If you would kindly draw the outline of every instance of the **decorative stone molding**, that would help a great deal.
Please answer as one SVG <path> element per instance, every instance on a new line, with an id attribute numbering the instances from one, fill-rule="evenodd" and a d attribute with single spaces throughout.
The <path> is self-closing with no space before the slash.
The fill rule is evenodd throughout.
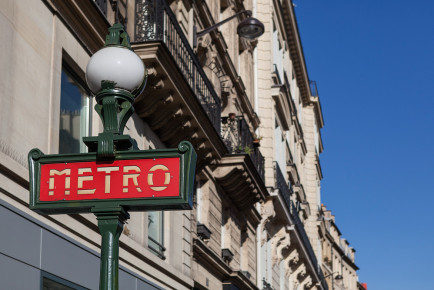
<path id="1" fill-rule="evenodd" d="M 285 274 L 288 278 L 291 275 L 292 271 L 292 267 L 294 267 L 299 261 L 299 254 L 297 249 L 293 249 L 285 259 Z"/>
<path id="2" fill-rule="evenodd" d="M 284 260 L 288 253 L 287 249 L 289 249 L 291 243 L 290 240 L 290 236 L 285 230 L 285 234 L 284 237 L 277 246 L 277 253 L 279 257 L 280 260 Z"/>
<path id="3" fill-rule="evenodd" d="M 306 276 L 303 281 L 302 281 L 300 285 L 301 285 L 301 289 L 308 289 L 312 288 L 313 284 L 313 281 L 311 276 L 310 275 L 306 275 Z"/>
<path id="4" fill-rule="evenodd" d="M 262 232 L 261 239 L 261 246 L 265 244 L 268 240 L 270 236 L 271 235 L 268 234 L 273 232 L 269 229 L 273 224 L 272 222 L 276 215 L 274 208 L 273 200 L 269 199 L 262 203 L 261 204 L 261 215 L 262 219 L 261 226 L 261 234 Z"/>
<path id="5" fill-rule="evenodd" d="M 214 177 L 235 206 L 240 210 L 244 210 L 253 206 L 257 202 L 264 199 L 269 195 L 262 180 L 249 156 L 246 154 L 234 154 L 232 155 L 227 155 L 218 161 L 217 166 L 213 173 Z"/>
<path id="6" fill-rule="evenodd" d="M 271 223 L 276 216 L 276 213 L 274 207 L 273 200 L 271 199 L 269 199 L 262 204 L 261 205 L 261 215 L 263 219 L 263 229 L 265 230 L 268 224 Z"/>
<path id="7" fill-rule="evenodd" d="M 290 239 L 289 235 L 286 231 L 285 227 L 283 227 L 273 236 L 272 241 L 272 263 L 273 267 L 275 265 L 284 259 L 282 254 L 282 250 L 289 247 L 290 243 Z"/>
<path id="8" fill-rule="evenodd" d="M 301 263 L 297 269 L 293 272 L 294 277 L 296 277 L 297 278 L 299 282 L 303 281 L 304 277 L 305 276 L 307 272 L 306 271 L 306 267 L 304 263 Z"/>
<path id="9" fill-rule="evenodd" d="M 208 34 L 206 34 L 198 38 L 197 42 L 198 50 L 198 54 L 203 48 L 205 52 L 206 51 L 207 51 L 209 46 L 212 44 L 212 40 L 210 35 Z"/>

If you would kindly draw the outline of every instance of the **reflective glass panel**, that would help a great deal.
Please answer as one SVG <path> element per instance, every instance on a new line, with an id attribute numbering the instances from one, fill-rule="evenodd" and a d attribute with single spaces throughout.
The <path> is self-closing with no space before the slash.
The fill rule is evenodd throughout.
<path id="1" fill-rule="evenodd" d="M 67 69 L 63 68 L 61 78 L 61 92 L 60 113 L 59 136 L 59 153 L 71 153 L 86 152 L 86 148 L 81 139 L 84 136 L 88 136 L 90 128 L 90 109 L 91 107 L 89 94 L 77 80 Z"/>

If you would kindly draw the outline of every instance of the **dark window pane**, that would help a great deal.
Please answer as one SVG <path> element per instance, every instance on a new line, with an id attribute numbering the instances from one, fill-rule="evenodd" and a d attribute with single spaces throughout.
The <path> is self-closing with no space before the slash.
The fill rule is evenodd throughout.
<path id="1" fill-rule="evenodd" d="M 63 67 L 61 78 L 60 122 L 59 129 L 59 153 L 72 153 L 85 152 L 85 148 L 81 140 L 82 137 L 89 135 L 90 111 L 90 99 L 87 92 L 72 75 Z"/>
<path id="2" fill-rule="evenodd" d="M 74 290 L 74 288 L 69 287 L 56 282 L 44 277 L 43 280 L 43 290 Z"/>
<path id="3" fill-rule="evenodd" d="M 164 253 L 165 249 L 163 245 L 164 241 L 163 240 L 163 211 L 152 211 L 148 213 L 148 246 L 151 251 L 158 256 L 163 259 L 165 259 Z"/>
<path id="4" fill-rule="evenodd" d="M 67 281 L 53 275 L 43 272 L 42 279 L 42 290 L 87 290 L 89 289 L 80 286 L 71 282 Z"/>

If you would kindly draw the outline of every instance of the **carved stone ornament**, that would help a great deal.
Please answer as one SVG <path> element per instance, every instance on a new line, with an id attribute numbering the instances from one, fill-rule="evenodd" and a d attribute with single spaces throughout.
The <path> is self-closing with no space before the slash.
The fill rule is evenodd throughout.
<path id="1" fill-rule="evenodd" d="M 282 227 L 274 236 L 272 239 L 272 262 L 273 266 L 283 260 L 282 250 L 288 247 L 289 247 L 290 241 L 289 234 L 286 232 L 285 227 Z"/>
<path id="2" fill-rule="evenodd" d="M 266 229 L 269 223 L 271 223 L 276 216 L 276 212 L 275 211 L 273 201 L 271 198 L 270 200 L 268 200 L 261 205 L 261 214 L 263 218 L 263 224 L 262 222 L 263 230 L 265 230 Z"/>
<path id="3" fill-rule="evenodd" d="M 309 275 L 308 274 L 301 284 L 302 287 L 300 288 L 304 289 L 308 289 L 312 288 L 313 284 L 313 281 L 311 276 Z"/>
<path id="4" fill-rule="evenodd" d="M 206 34 L 198 38 L 198 50 L 200 46 L 201 50 L 202 49 L 208 50 L 208 46 L 210 46 L 212 42 L 212 40 L 210 34 Z"/>
<path id="5" fill-rule="evenodd" d="M 294 273 L 294 275 L 300 282 L 304 280 L 305 275 L 307 274 L 306 270 L 306 266 L 303 263 L 294 271 L 293 275 Z"/>
<path id="6" fill-rule="evenodd" d="M 293 249 L 290 253 L 285 259 L 285 273 L 288 278 L 291 275 L 292 271 L 292 267 L 296 265 L 298 263 L 299 259 L 299 254 L 297 250 L 298 249 Z"/>
<path id="7" fill-rule="evenodd" d="M 290 238 L 289 234 L 285 232 L 285 236 L 284 237 L 277 246 L 277 255 L 278 255 L 280 260 L 284 260 L 288 252 L 284 250 L 286 250 L 289 248 L 290 244 Z M 284 254 L 285 252 L 286 254 L 286 255 Z"/>
<path id="8" fill-rule="evenodd" d="M 300 263 L 300 264 L 295 271 L 294 270 L 291 274 L 294 278 L 294 280 L 298 280 L 296 281 L 300 282 L 302 281 L 304 276 L 306 273 L 306 266 L 302 263 Z"/>

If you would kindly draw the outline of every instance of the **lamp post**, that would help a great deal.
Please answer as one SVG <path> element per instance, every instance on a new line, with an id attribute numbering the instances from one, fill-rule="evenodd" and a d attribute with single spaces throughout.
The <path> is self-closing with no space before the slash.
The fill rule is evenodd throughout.
<path id="1" fill-rule="evenodd" d="M 127 121 L 134 112 L 133 104 L 134 100 L 142 91 L 146 83 L 146 69 L 141 59 L 132 51 L 128 35 L 123 26 L 117 23 L 110 27 L 104 47 L 92 56 L 87 66 L 86 73 L 86 80 L 91 91 L 95 94 L 96 102 L 95 109 L 101 118 L 103 125 L 103 132 L 95 137 L 86 137 L 82 139 L 88 147 L 90 152 L 96 152 L 99 160 L 113 160 L 117 151 L 133 150 L 133 142 L 129 135 L 122 135 Z M 100 290 L 118 290 L 119 251 L 119 240 L 124 224 L 130 216 L 123 206 L 116 205 L 110 206 L 105 205 L 92 208 L 92 212 L 96 215 L 101 236 Z"/>
<path id="2" fill-rule="evenodd" d="M 176 149 L 139 150 L 132 139 L 123 133 L 127 120 L 134 112 L 133 101 L 142 91 L 146 82 L 146 69 L 142 61 L 131 49 L 128 36 L 122 25 L 116 23 L 109 30 L 104 47 L 91 58 L 87 67 L 86 76 L 89 87 L 95 95 L 97 103 L 94 108 L 101 118 L 104 131 L 97 136 L 83 138 L 84 143 L 89 147 L 89 153 L 58 154 L 44 154 L 36 147 L 28 153 L 29 165 L 29 208 L 41 214 L 94 213 L 97 218 L 101 239 L 100 290 L 118 290 L 119 240 L 125 222 L 129 217 L 128 211 L 167 210 L 191 210 L 193 206 L 193 196 L 195 169 L 197 156 L 191 144 L 187 141 L 181 141 Z M 164 174 L 164 178 L 154 179 L 154 175 Z"/>
<path id="3" fill-rule="evenodd" d="M 263 34 L 265 29 L 263 23 L 257 19 L 252 17 L 252 12 L 249 10 L 243 10 L 231 16 L 226 19 L 219 22 L 199 32 L 196 32 L 196 27 L 194 27 L 194 31 L 195 31 L 194 35 L 193 46 L 196 47 L 197 45 L 197 38 L 207 34 L 216 29 L 225 23 L 231 20 L 240 15 L 245 13 L 248 17 L 238 24 L 237 31 L 238 35 L 243 38 L 250 40 L 254 40 L 258 38 Z"/>

